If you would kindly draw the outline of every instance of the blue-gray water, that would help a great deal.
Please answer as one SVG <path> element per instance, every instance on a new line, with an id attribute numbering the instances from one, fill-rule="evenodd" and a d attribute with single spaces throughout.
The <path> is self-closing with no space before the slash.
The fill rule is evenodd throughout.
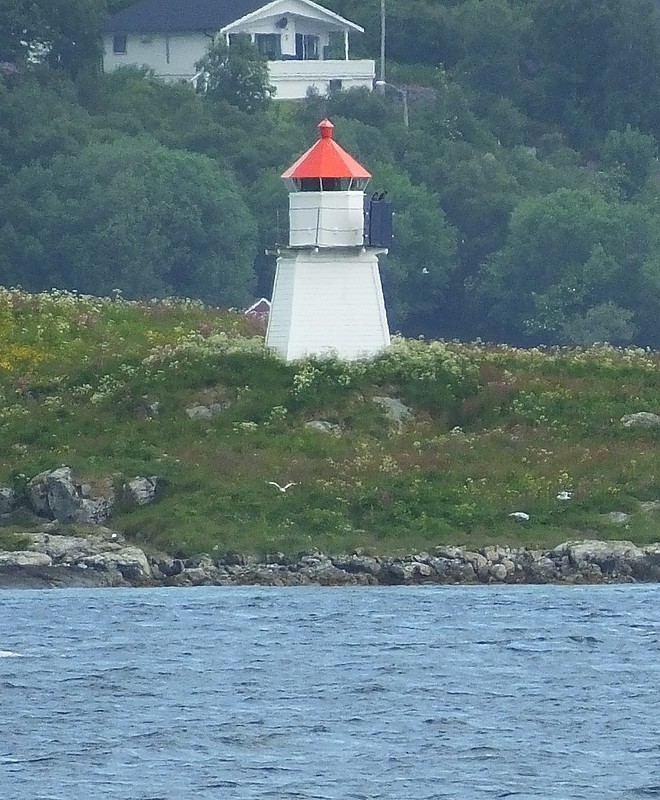
<path id="1" fill-rule="evenodd" d="M 429 800 L 433 798 L 639 799 L 660 797 L 660 585 L 590 587 L 452 587 L 325 589 L 232 588 L 119 590 L 0 591 L 0 799 L 5 800 L 204 800 L 217 799 Z"/>

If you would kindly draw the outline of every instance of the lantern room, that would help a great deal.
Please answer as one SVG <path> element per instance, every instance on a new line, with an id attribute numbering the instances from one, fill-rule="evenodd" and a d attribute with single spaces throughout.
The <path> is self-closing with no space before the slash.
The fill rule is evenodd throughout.
<path id="1" fill-rule="evenodd" d="M 320 138 L 282 176 L 289 188 L 289 247 L 341 247 L 362 246 L 364 242 L 364 191 L 371 177 L 370 173 L 333 140 L 333 124 L 325 118 L 319 125 Z"/>

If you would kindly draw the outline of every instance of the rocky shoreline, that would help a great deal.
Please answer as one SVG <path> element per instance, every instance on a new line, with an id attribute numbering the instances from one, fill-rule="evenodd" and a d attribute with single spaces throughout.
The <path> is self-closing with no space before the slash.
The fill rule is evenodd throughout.
<path id="1" fill-rule="evenodd" d="M 401 556 L 377 557 L 361 552 L 331 556 L 313 550 L 291 557 L 276 552 L 261 560 L 252 556 L 236 554 L 206 554 L 184 560 L 167 554 L 152 554 L 125 540 L 122 534 L 104 526 L 115 501 L 113 494 L 94 496 L 89 488 L 75 481 L 68 466 L 63 466 L 39 474 L 28 481 L 22 499 L 9 487 L 0 487 L 0 524 L 20 530 L 21 549 L 0 550 L 0 588 L 200 586 L 204 585 L 337 586 L 352 585 L 485 584 L 600 583 L 660 581 L 660 542 L 641 548 L 628 541 L 575 540 L 565 542 L 550 550 L 489 546 L 475 551 L 462 547 L 440 546 L 429 552 Z M 153 502 L 158 495 L 159 478 L 138 476 L 120 487 L 123 500 L 137 506 Z M 19 525 L 15 515 L 26 517 Z"/>
<path id="2" fill-rule="evenodd" d="M 579 540 L 566 542 L 550 550 L 538 550 L 492 546 L 473 551 L 462 547 L 439 546 L 431 552 L 395 557 L 376 557 L 358 552 L 334 557 L 312 550 L 292 558 L 278 552 L 263 559 L 237 554 L 214 557 L 207 555 L 182 560 L 165 554 L 148 554 L 116 532 L 99 525 L 81 526 L 51 522 L 25 533 L 25 549 L 18 551 L 0 551 L 0 588 L 219 586 L 255 585 L 274 586 L 363 586 L 441 584 L 585 584 L 651 582 L 660 581 L 660 542 L 643 548 L 626 541 Z"/>

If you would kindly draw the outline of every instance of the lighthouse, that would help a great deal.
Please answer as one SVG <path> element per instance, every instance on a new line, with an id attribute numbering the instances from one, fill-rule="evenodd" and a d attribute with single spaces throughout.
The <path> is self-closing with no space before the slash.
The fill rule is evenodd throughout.
<path id="1" fill-rule="evenodd" d="M 325 118 L 319 125 L 320 138 L 281 176 L 289 186 L 289 244 L 279 249 L 265 344 L 288 361 L 311 356 L 334 356 L 347 360 L 373 358 L 389 346 L 390 338 L 377 257 L 379 253 L 387 253 L 392 237 L 392 207 L 381 192 L 366 198 L 365 190 L 372 175 L 334 141 L 332 123 Z"/>

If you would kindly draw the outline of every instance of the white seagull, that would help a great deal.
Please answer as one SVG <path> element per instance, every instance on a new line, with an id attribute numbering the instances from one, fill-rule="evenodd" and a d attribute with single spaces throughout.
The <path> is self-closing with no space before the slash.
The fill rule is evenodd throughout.
<path id="1" fill-rule="evenodd" d="M 573 494 L 567 491 L 561 491 L 557 494 L 556 499 L 559 501 L 567 501 L 571 500 Z"/>
<path id="2" fill-rule="evenodd" d="M 513 512 L 508 515 L 511 518 L 515 519 L 516 521 L 523 522 L 530 520 L 530 516 L 527 512 L 518 511 L 517 512 Z"/>
<path id="3" fill-rule="evenodd" d="M 285 493 L 290 488 L 298 484 L 294 482 L 290 482 L 283 486 L 282 486 L 276 482 L 272 481 L 268 481 L 267 484 L 275 486 L 280 492 Z"/>

